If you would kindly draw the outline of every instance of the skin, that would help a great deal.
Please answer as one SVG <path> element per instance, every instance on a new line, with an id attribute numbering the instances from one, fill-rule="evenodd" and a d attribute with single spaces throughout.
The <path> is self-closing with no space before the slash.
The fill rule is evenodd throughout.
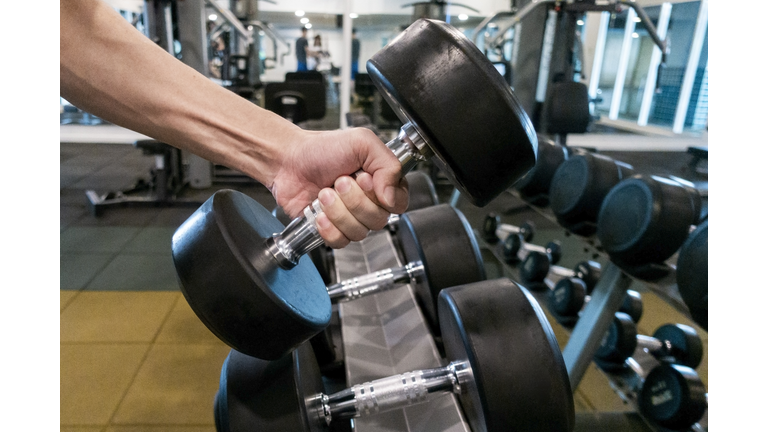
<path id="1" fill-rule="evenodd" d="M 325 213 L 317 218 L 318 230 L 328 246 L 339 248 L 363 239 L 369 231 L 383 228 L 390 213 L 404 213 L 408 203 L 408 189 L 397 159 L 371 130 L 360 128 L 331 131 L 307 131 L 225 89 L 176 59 L 151 41 L 102 0 L 60 0 L 60 95 L 72 104 L 103 119 L 190 152 L 212 162 L 240 171 L 266 186 L 289 216 L 295 217 L 315 198 L 319 198 Z M 362 173 L 353 178 L 348 175 L 362 169 Z"/>

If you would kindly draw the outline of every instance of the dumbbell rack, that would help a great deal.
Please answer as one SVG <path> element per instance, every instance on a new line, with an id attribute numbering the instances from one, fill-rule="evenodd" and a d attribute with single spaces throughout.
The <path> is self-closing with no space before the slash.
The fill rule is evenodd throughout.
<path id="1" fill-rule="evenodd" d="M 600 344 L 624 298 L 626 291 L 634 280 L 609 260 L 602 272 L 600 279 L 591 294 L 591 299 L 584 309 L 582 314 L 573 330 L 563 329 L 570 335 L 563 353 L 572 389 L 576 389 L 593 358 Z M 609 385 L 621 399 L 639 413 L 639 406 L 637 398 L 643 380 L 652 369 L 660 363 L 656 358 L 638 346 L 632 357 L 627 362 L 627 367 L 617 371 L 607 372 L 599 368 L 608 379 Z M 479 232 L 475 232 L 480 248 L 490 251 L 496 259 L 508 278 L 517 281 L 522 281 L 518 268 L 505 262 L 501 243 L 492 245 L 485 242 Z M 664 300 L 668 300 L 677 290 L 676 286 L 665 285 L 659 281 L 652 283 L 641 281 Z M 544 280 L 548 291 L 530 291 L 546 312 L 547 294 L 557 283 L 556 279 L 549 277 Z M 699 432 L 707 430 L 707 411 L 701 420 L 689 430 Z M 690 318 L 690 314 L 681 299 L 677 302 L 669 301 L 678 310 Z M 668 430 L 655 425 L 650 420 L 643 419 L 650 429 L 662 432 Z M 590 240 L 588 244 L 597 256 L 606 255 Z M 554 221 L 554 217 L 539 208 L 530 206 L 549 219 Z M 558 325 L 554 319 L 549 319 L 553 325 Z M 664 280 L 670 280 L 668 275 Z"/>
<path id="2" fill-rule="evenodd" d="M 413 289 L 409 284 L 403 287 L 339 304 L 347 384 L 356 384 L 413 370 L 440 367 L 444 365 L 415 298 Z M 469 432 L 470 428 L 454 395 L 449 394 L 415 406 L 354 420 L 354 432 L 418 431 L 431 432 Z M 334 250 L 336 280 L 343 280 L 391 267 L 404 265 L 394 245 L 392 236 L 387 229 L 370 233 L 362 242 L 354 242 L 342 249 Z"/>

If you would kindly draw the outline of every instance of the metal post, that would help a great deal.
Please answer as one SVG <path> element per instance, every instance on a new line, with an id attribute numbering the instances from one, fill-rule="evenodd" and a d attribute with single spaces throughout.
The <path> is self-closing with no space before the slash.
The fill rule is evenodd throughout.
<path id="1" fill-rule="evenodd" d="M 621 105 L 621 100 L 623 93 L 624 85 L 630 57 L 632 42 L 632 34 L 635 29 L 635 23 L 636 13 L 634 9 L 628 9 L 627 12 L 625 30 L 616 78 L 613 91 L 611 103 L 609 110 L 609 118 L 616 121 Z"/>
<path id="2" fill-rule="evenodd" d="M 563 357 L 568 371 L 571 388 L 575 391 L 579 383 L 591 362 L 593 357 L 612 321 L 615 314 L 620 308 L 632 279 L 626 275 L 614 264 L 609 261 L 591 295 L 591 299 L 585 308 L 573 331 L 563 352 Z"/>
<path id="3" fill-rule="evenodd" d="M 353 0 L 346 0 L 344 4 L 343 27 L 343 56 L 342 67 L 340 72 L 341 76 L 340 103 L 340 126 L 342 129 L 347 127 L 346 116 L 350 109 L 351 85 L 351 55 L 352 33 L 352 19 L 350 16 L 353 10 Z"/>
<path id="4" fill-rule="evenodd" d="M 647 126 L 652 101 L 655 91 L 658 69 L 662 55 L 661 49 L 657 46 L 654 46 L 650 62 L 644 91 L 638 118 L 638 125 L 643 126 Z M 672 9 L 671 3 L 663 3 L 660 8 L 660 12 L 657 24 L 657 32 L 660 39 L 665 40 Z"/>
<path id="5" fill-rule="evenodd" d="M 182 46 L 182 61 L 186 64 L 205 76 L 209 78 L 208 63 L 208 52 L 206 28 L 205 4 L 204 0 L 185 0 L 177 3 L 179 38 Z M 190 153 L 188 157 L 190 186 L 194 188 L 206 188 L 212 186 L 213 168 L 213 163 Z"/>
<path id="6" fill-rule="evenodd" d="M 599 85 L 601 70 L 604 57 L 605 48 L 607 37 L 607 32 L 610 20 L 610 12 L 601 12 L 596 39 L 594 44 L 587 43 L 585 46 L 594 46 L 595 48 L 593 58 L 592 67 L 588 74 L 590 80 L 588 92 L 590 98 L 595 99 L 597 96 L 597 92 Z M 592 23 L 588 16 L 587 20 L 588 25 Z M 590 30 L 589 34 L 594 34 Z"/>

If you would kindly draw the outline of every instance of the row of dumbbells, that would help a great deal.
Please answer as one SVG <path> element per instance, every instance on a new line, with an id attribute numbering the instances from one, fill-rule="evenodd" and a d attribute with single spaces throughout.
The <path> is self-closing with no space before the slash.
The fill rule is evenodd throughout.
<path id="1" fill-rule="evenodd" d="M 667 263 L 677 255 L 677 283 L 682 298 L 697 323 L 707 329 L 707 255 L 708 221 L 701 193 L 691 183 L 679 178 L 640 174 L 630 165 L 606 156 L 576 148 L 564 147 L 540 136 L 537 162 L 533 169 L 513 186 L 522 199 L 538 207 L 547 207 L 561 226 L 571 233 L 597 241 L 598 247 L 610 257 L 611 261 L 636 278 L 652 281 L 668 275 L 670 268 Z"/>
<path id="2" fill-rule="evenodd" d="M 637 325 L 644 311 L 640 292 L 627 290 L 626 296 L 594 357 L 595 362 L 609 374 L 628 368 L 627 362 L 639 347 L 662 362 L 648 373 L 638 372 L 644 375 L 641 386 L 636 389 L 638 405 L 644 416 L 665 428 L 676 430 L 686 430 L 700 420 L 707 407 L 706 389 L 695 370 L 703 358 L 703 344 L 695 329 L 681 324 L 668 324 L 661 327 L 651 336 L 637 335 Z M 547 292 L 547 308 L 558 323 L 568 328 L 575 325 L 600 277 L 600 264 L 593 261 L 581 261 L 572 270 L 558 265 L 563 253 L 558 242 L 552 240 L 544 246 L 532 244 L 536 227 L 529 221 L 518 226 L 502 223 L 498 215 L 491 213 L 486 216 L 481 231 L 484 240 L 492 245 L 498 242 L 499 254 L 508 265 L 517 265 L 521 280 L 529 289 Z M 547 284 L 544 279 L 557 281 Z"/>
<path id="3" fill-rule="evenodd" d="M 333 303 L 347 302 L 411 284 L 427 325 L 448 365 L 442 368 L 409 372 L 334 391 L 329 390 L 327 374 L 335 374 L 343 364 L 336 346 L 341 339 L 340 322 L 335 322 L 294 351 L 289 358 L 267 361 L 232 350 L 222 369 L 221 385 L 216 397 L 215 412 L 218 431 L 277 430 L 348 430 L 350 418 L 373 415 L 419 403 L 426 403 L 437 395 L 453 392 L 458 395 L 472 430 L 571 430 L 573 421 L 571 391 L 559 351 L 548 323 L 535 311 L 538 307 L 519 285 L 506 278 L 487 280 L 482 257 L 472 228 L 461 211 L 446 204 L 439 204 L 430 178 L 420 171 L 408 173 L 410 199 L 408 212 L 392 217 L 386 229 L 390 232 L 404 265 L 328 284 L 327 291 Z M 285 414 L 276 420 L 261 413 L 258 406 L 277 403 Z M 536 399 L 548 401 L 534 410 L 521 408 Z M 315 262 L 316 266 L 328 266 L 331 260 L 324 258 Z M 514 346 L 516 351 L 498 350 L 503 346 Z M 321 272 L 327 271 L 334 278 L 332 264 Z M 513 385 L 519 387 L 513 394 L 508 391 Z M 283 384 L 280 389 L 274 385 L 275 379 Z M 509 310 L 516 310 L 514 318 L 509 316 Z M 531 356 L 539 359 L 531 363 Z"/>
<path id="4" fill-rule="evenodd" d="M 598 262 L 590 260 L 578 262 L 572 269 L 558 265 L 563 255 L 562 247 L 559 241 L 553 240 L 542 246 L 532 243 L 536 227 L 530 220 L 518 226 L 501 222 L 499 215 L 490 212 L 484 219 L 481 231 L 482 238 L 491 245 L 498 244 L 499 254 L 507 264 L 517 267 L 521 282 L 530 290 L 547 293 L 547 305 L 553 317 L 563 326 L 570 328 L 575 325 L 582 313 L 583 309 L 590 300 L 590 296 L 601 275 L 601 266 Z M 636 322 L 641 318 L 643 310 L 641 295 L 633 290 L 629 290 L 619 310 L 632 316 Z"/>
<path id="5" fill-rule="evenodd" d="M 638 393 L 637 402 L 641 411 L 645 416 L 661 426 L 673 430 L 688 430 L 701 419 L 707 409 L 708 399 L 707 389 L 695 369 L 700 365 L 704 352 L 702 340 L 694 328 L 683 324 L 665 324 L 656 329 L 652 336 L 638 334 L 636 322 L 628 314 L 617 312 L 594 357 L 595 363 L 608 374 L 620 374 L 627 370 L 632 370 L 643 378 L 633 390 Z M 649 371 L 645 371 L 633 358 L 639 351 L 654 357 L 657 362 Z"/>

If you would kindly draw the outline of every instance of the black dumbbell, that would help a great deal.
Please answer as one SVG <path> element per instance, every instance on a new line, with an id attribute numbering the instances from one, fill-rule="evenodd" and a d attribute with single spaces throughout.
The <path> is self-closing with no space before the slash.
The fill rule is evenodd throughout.
<path id="1" fill-rule="evenodd" d="M 662 263 L 673 255 L 682 245 L 691 231 L 691 226 L 698 222 L 701 212 L 701 195 L 690 186 L 674 180 L 656 176 L 644 175 L 637 175 L 619 182 L 607 195 L 600 209 L 597 231 L 601 246 L 616 264 L 625 269 L 650 264 Z"/>
<path id="2" fill-rule="evenodd" d="M 565 268 L 561 266 L 553 265 L 548 255 L 536 252 L 532 252 L 527 255 L 520 266 L 518 267 L 522 281 L 530 283 L 532 287 L 542 283 L 550 274 L 555 275 L 561 278 L 577 278 L 584 281 L 590 293 L 597 283 L 601 274 L 601 267 L 599 263 L 592 261 L 584 261 L 579 263 L 572 269 Z"/>
<path id="3" fill-rule="evenodd" d="M 681 324 L 667 324 L 660 327 L 654 332 L 653 336 L 638 335 L 636 324 L 628 314 L 617 312 L 611 325 L 595 354 L 595 359 L 598 364 L 605 369 L 623 366 L 624 362 L 634 354 L 636 349 L 640 347 L 661 361 L 669 363 L 679 364 L 694 368 L 698 367 L 703 357 L 703 344 L 698 334 L 692 327 Z"/>
<path id="4" fill-rule="evenodd" d="M 502 254 L 506 263 L 513 263 L 521 261 L 530 253 L 536 253 L 548 256 L 551 264 L 558 264 L 562 256 L 562 248 L 559 241 L 550 241 L 544 246 L 526 243 L 520 235 L 514 234 L 509 234 L 503 242 L 502 250 Z M 521 259 L 521 252 L 525 253 Z"/>
<path id="5" fill-rule="evenodd" d="M 404 123 L 398 136 L 386 145 L 402 163 L 402 172 L 408 172 L 420 161 L 431 159 L 473 205 L 483 206 L 506 190 L 535 164 L 537 139 L 531 122 L 507 84 L 480 50 L 456 28 L 437 20 L 419 19 L 367 62 L 368 72 L 382 95 Z M 285 227 L 257 202 L 244 194 L 223 189 L 213 194 L 174 234 L 172 245 L 173 258 L 182 292 L 194 312 L 213 333 L 232 348 L 259 358 L 274 359 L 283 356 L 327 326 L 331 315 L 331 303 L 324 283 L 311 262 L 301 257 L 323 243 L 315 225 L 316 215 L 322 211 L 318 199 L 305 209 L 302 216 Z M 470 110 L 457 109 L 457 104 L 474 107 Z"/>
<path id="6" fill-rule="evenodd" d="M 223 426 L 218 432 L 326 431 L 335 424 L 354 418 L 412 406 L 445 394 L 455 394 L 473 431 L 504 432 L 515 430 L 538 431 L 571 431 L 574 426 L 573 398 L 564 362 L 551 328 L 537 304 L 526 290 L 508 279 L 504 278 L 444 289 L 440 294 L 438 303 L 439 319 L 448 360 L 444 367 L 408 372 L 350 387 L 332 394 L 324 394 L 321 376 L 311 350 L 304 343 L 291 353 L 274 361 L 261 360 L 232 350 L 224 365 L 215 404 L 216 423 Z"/>
<path id="7" fill-rule="evenodd" d="M 582 313 L 585 306 L 591 299 L 591 289 L 589 289 L 584 281 L 578 278 L 563 278 L 556 283 L 554 287 L 548 294 L 548 306 L 551 313 L 560 324 L 567 327 L 571 327 L 576 324 Z M 639 322 L 643 312 L 643 305 L 641 296 L 639 292 L 632 290 L 627 290 L 625 297 L 618 311 L 623 312 L 629 315 L 635 323 Z"/>
<path id="8" fill-rule="evenodd" d="M 396 288 L 404 284 L 411 283 L 414 288 L 416 298 L 433 330 L 439 331 L 437 323 L 437 301 L 440 291 L 445 288 L 480 281 L 486 278 L 485 269 L 476 239 L 463 213 L 447 204 L 442 204 L 404 213 L 400 219 L 397 237 L 407 264 L 401 267 L 386 269 L 337 283 L 327 288 L 332 301 L 347 301 Z"/>
<path id="9" fill-rule="evenodd" d="M 536 205 L 545 206 L 548 202 L 548 195 L 550 190 L 552 179 L 558 167 L 566 160 L 570 157 L 572 148 L 559 145 L 546 136 L 538 135 L 538 152 L 535 166 L 526 175 L 516 182 L 513 186 L 518 191 L 523 199 Z"/>
<path id="10" fill-rule="evenodd" d="M 622 180 L 634 174 L 633 167 L 603 155 L 591 153 L 583 153 L 574 155 L 560 165 L 552 178 L 549 195 L 550 207 L 556 217 L 559 224 L 577 235 L 590 236 L 595 233 L 598 216 L 602 202 L 611 189 Z"/>
<path id="11" fill-rule="evenodd" d="M 706 330 L 708 329 L 708 220 L 704 220 L 691 234 L 680 249 L 677 260 L 676 280 L 681 297 L 688 308 L 694 321 Z"/>
<path id="12" fill-rule="evenodd" d="M 644 417 L 665 428 L 682 431 L 688 430 L 698 422 L 707 410 L 708 400 L 707 390 L 696 371 L 689 367 L 677 364 L 660 364 L 652 369 L 643 381 L 638 400 L 640 411 Z"/>
<path id="13" fill-rule="evenodd" d="M 532 221 L 527 221 L 519 226 L 501 223 L 501 217 L 497 214 L 492 212 L 487 214 L 483 221 L 482 230 L 482 236 L 485 241 L 489 243 L 494 244 L 498 242 L 500 237 L 500 232 L 506 235 L 516 234 L 522 236 L 525 242 L 530 242 L 533 238 L 535 227 Z"/>

